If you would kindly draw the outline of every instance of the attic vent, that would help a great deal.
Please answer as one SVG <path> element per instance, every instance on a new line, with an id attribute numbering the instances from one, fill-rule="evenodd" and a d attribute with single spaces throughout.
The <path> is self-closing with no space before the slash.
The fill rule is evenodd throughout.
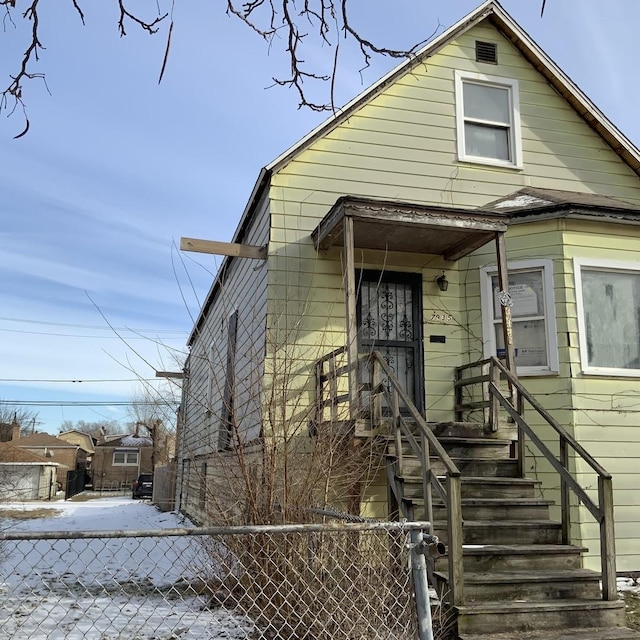
<path id="1" fill-rule="evenodd" d="M 494 64 L 498 64 L 497 53 L 497 44 L 489 42 L 476 41 L 476 61 L 481 62 Z"/>

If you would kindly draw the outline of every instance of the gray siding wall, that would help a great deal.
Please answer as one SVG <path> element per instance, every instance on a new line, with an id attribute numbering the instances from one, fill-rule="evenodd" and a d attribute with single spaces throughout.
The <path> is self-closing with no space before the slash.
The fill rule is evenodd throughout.
<path id="1" fill-rule="evenodd" d="M 227 382 L 227 362 L 230 318 L 237 311 L 237 319 L 232 387 L 235 422 L 245 442 L 259 437 L 261 426 L 261 407 L 265 345 L 267 261 L 243 258 L 232 258 L 229 262 L 224 279 L 216 294 L 190 350 L 188 391 L 183 399 L 184 422 L 181 427 L 178 457 L 177 507 L 202 521 L 206 520 L 202 511 L 202 466 L 219 450 L 220 432 L 224 427 L 225 407 L 225 386 Z M 241 240 L 245 244 L 261 246 L 269 242 L 269 202 L 263 200 L 249 229 Z"/>

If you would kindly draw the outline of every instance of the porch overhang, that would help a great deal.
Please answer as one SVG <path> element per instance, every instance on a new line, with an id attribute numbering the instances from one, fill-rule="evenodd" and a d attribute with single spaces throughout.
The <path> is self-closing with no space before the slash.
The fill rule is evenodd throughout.
<path id="1" fill-rule="evenodd" d="M 335 245 L 343 246 L 345 217 L 353 220 L 354 248 L 435 254 L 443 256 L 445 260 L 452 261 L 458 260 L 495 239 L 497 233 L 504 233 L 507 229 L 507 221 L 503 214 L 494 214 L 481 210 L 415 204 L 346 196 L 339 198 L 311 234 L 316 250 L 326 250 Z"/>

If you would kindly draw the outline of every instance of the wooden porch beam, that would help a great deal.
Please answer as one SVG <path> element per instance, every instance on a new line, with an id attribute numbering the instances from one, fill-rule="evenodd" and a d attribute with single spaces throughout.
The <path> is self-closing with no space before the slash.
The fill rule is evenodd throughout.
<path id="1" fill-rule="evenodd" d="M 513 332 L 511 300 L 509 293 L 507 262 L 505 239 L 505 235 L 502 231 L 495 234 L 496 246 L 499 289 L 499 295 L 505 299 L 500 299 L 502 313 L 502 323 L 505 348 L 505 354 L 506 368 L 517 378 Z"/>
<path id="2" fill-rule="evenodd" d="M 238 257 L 267 260 L 267 246 L 259 246 L 198 239 L 183 237 L 180 240 L 180 250 L 202 253 Z"/>
<path id="3" fill-rule="evenodd" d="M 177 379 L 184 379 L 186 376 L 184 372 L 180 371 L 181 372 L 161 371 L 156 371 L 154 376 L 158 378 Z"/>
<path id="4" fill-rule="evenodd" d="M 345 216 L 343 220 L 344 248 L 345 305 L 346 309 L 346 339 L 349 370 L 348 374 L 350 417 L 354 420 L 357 416 L 358 373 L 357 369 L 358 361 L 357 321 L 356 312 L 356 285 L 355 262 L 354 233 L 353 218 Z"/>

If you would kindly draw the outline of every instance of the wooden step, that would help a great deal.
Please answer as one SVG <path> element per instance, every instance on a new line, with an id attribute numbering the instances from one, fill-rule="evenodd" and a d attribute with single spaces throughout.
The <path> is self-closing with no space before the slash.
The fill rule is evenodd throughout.
<path id="1" fill-rule="evenodd" d="M 465 602 L 514 601 L 547 601 L 551 599 L 570 600 L 590 599 L 597 601 L 600 597 L 600 574 L 586 569 L 560 570 L 552 570 L 534 571 L 528 570 L 493 572 L 464 572 L 464 583 Z M 434 575 L 440 584 L 439 593 L 445 593 L 449 574 L 445 571 L 437 571 Z"/>
<path id="2" fill-rule="evenodd" d="M 461 485 L 462 498 L 522 498 L 535 497 L 537 488 L 541 485 L 541 481 L 526 478 L 480 477 L 463 477 Z"/>
<path id="3" fill-rule="evenodd" d="M 640 631 L 634 631 L 625 627 L 594 628 L 588 629 L 583 628 L 563 629 L 556 629 L 549 631 L 518 631 L 511 633 L 496 633 L 476 635 L 463 634 L 459 636 L 459 640 L 640 640 Z"/>
<path id="4" fill-rule="evenodd" d="M 621 601 L 583 600 L 560 600 L 544 602 L 523 602 L 476 603 L 453 607 L 458 615 L 458 633 L 462 635 L 471 632 L 475 634 L 535 630 L 551 630 L 567 628 L 577 629 L 582 628 L 586 629 L 619 627 L 624 625 L 624 605 Z"/>
<path id="5" fill-rule="evenodd" d="M 517 570 L 543 570 L 547 569 L 572 570 L 581 568 L 582 560 L 582 554 L 586 549 L 571 545 L 535 544 L 531 545 L 463 545 L 463 563 L 465 571 L 481 572 Z M 447 570 L 447 557 L 441 557 L 436 560 L 436 570 Z"/>
<path id="6" fill-rule="evenodd" d="M 541 545 L 552 544 L 560 544 L 561 538 L 561 523 L 549 520 L 532 520 L 514 520 L 493 522 L 465 520 L 463 524 L 463 544 L 515 545 L 522 544 L 528 545 L 537 544 Z M 448 542 L 447 537 L 446 522 L 442 521 L 434 521 L 434 532 L 446 545 Z M 416 510 L 418 515 L 421 510 Z"/>
<path id="7" fill-rule="evenodd" d="M 450 436 L 457 437 L 470 437 L 501 438 L 511 440 L 517 440 L 517 426 L 513 423 L 502 423 L 497 431 L 491 431 L 489 423 L 467 422 L 429 422 L 428 425 L 432 431 L 438 438 Z"/>
<path id="8" fill-rule="evenodd" d="M 462 476 L 461 493 L 463 498 L 527 499 L 536 497 L 536 489 L 542 483 L 537 480 L 516 478 L 466 477 Z M 414 472 L 403 476 L 407 496 L 422 496 L 422 477 Z M 441 475 L 440 480 L 444 485 L 445 479 Z"/>
<path id="9" fill-rule="evenodd" d="M 460 437 L 439 437 L 440 442 L 451 458 L 466 459 L 492 459 L 509 458 L 510 456 L 512 441 L 509 439 L 487 438 L 479 437 L 474 438 Z"/>
<path id="10" fill-rule="evenodd" d="M 479 521 L 484 520 L 549 520 L 549 508 L 554 502 L 535 498 L 517 498 L 513 499 L 491 498 L 462 498 L 462 515 L 465 520 Z M 434 500 L 433 508 L 435 520 L 446 517 L 446 506 L 438 500 Z M 405 486 L 405 496 L 413 497 L 409 487 Z M 422 487 L 418 485 L 420 492 Z"/>
<path id="11" fill-rule="evenodd" d="M 476 477 L 516 477 L 518 474 L 518 467 L 517 460 L 504 458 L 491 459 L 483 458 L 459 458 L 453 457 L 452 460 L 463 476 Z M 431 458 L 431 468 L 436 475 L 442 476 L 446 473 L 444 465 L 436 458 Z M 419 465 L 416 459 L 414 469 L 419 470 Z M 411 470 L 411 461 L 406 466 L 407 470 Z"/>

